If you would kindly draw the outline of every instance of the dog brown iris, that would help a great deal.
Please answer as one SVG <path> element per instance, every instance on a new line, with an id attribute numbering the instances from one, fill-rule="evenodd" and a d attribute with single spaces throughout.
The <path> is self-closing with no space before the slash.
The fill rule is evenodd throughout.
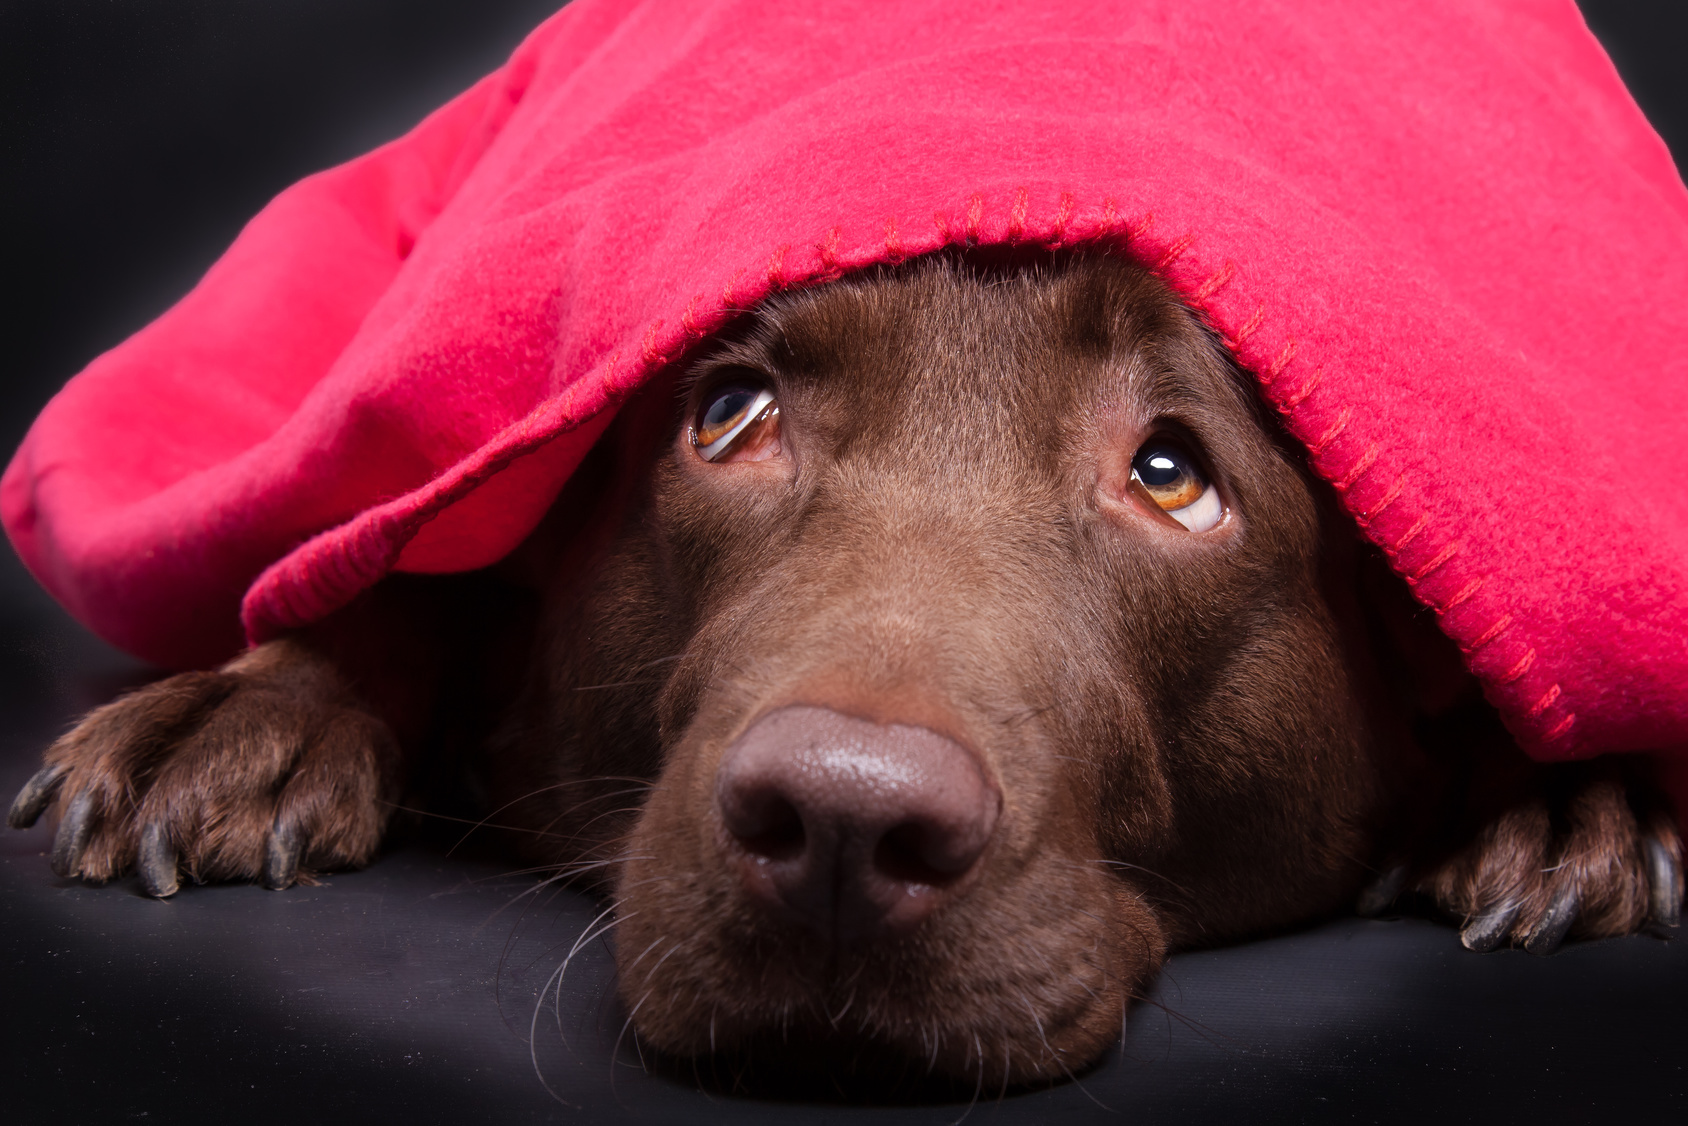
<path id="1" fill-rule="evenodd" d="M 767 389 L 753 384 L 733 384 L 713 390 L 707 395 L 693 429 L 693 444 L 706 461 L 725 460 L 736 454 L 745 459 L 767 457 L 776 452 L 778 403 Z"/>

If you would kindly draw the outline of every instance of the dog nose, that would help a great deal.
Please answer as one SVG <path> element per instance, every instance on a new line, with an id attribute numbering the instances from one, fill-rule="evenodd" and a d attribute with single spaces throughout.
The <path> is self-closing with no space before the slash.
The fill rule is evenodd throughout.
<path id="1" fill-rule="evenodd" d="M 716 800 L 727 835 L 728 854 L 752 895 L 839 943 L 876 932 L 906 930 L 927 916 L 976 866 L 992 836 L 1001 810 L 1001 793 L 985 778 L 977 758 L 959 743 L 924 727 L 876 723 L 819 707 L 792 706 L 769 713 L 744 732 L 725 752 L 717 774 Z"/>

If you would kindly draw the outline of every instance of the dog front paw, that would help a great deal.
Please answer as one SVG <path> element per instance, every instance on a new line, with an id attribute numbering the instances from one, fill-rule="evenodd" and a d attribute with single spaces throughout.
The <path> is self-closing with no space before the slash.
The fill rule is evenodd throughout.
<path id="1" fill-rule="evenodd" d="M 1644 787 L 1629 784 L 1629 765 L 1615 761 L 1543 767 L 1537 781 L 1485 822 L 1469 843 L 1423 877 L 1416 886 L 1462 922 L 1461 940 L 1470 950 L 1486 951 L 1511 942 L 1535 953 L 1550 953 L 1567 937 L 1594 938 L 1633 933 L 1649 923 L 1677 926 L 1683 893 L 1680 840 L 1671 815 L 1646 799 Z"/>
<path id="2" fill-rule="evenodd" d="M 359 707 L 330 662 L 292 641 L 263 644 L 215 672 L 186 673 L 138 690 L 94 711 L 46 752 L 46 765 L 20 791 L 7 817 L 13 828 L 28 828 L 55 802 L 59 821 L 50 859 L 55 874 L 103 882 L 135 868 L 150 895 L 165 897 L 177 892 L 182 874 L 196 881 L 257 878 L 273 889 L 311 880 L 311 871 L 360 866 L 374 856 L 394 795 L 399 757 L 394 737 L 384 722 Z"/>

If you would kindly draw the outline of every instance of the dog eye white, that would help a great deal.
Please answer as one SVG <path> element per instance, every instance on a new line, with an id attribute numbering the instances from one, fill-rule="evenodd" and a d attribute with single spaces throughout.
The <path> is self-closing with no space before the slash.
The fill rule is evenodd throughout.
<path id="1" fill-rule="evenodd" d="M 1204 532 L 1214 527 L 1221 519 L 1224 510 L 1216 488 L 1207 481 L 1196 458 L 1175 439 L 1157 437 L 1144 444 L 1137 452 L 1132 461 L 1132 478 L 1161 510 L 1191 531 Z"/>
<path id="2" fill-rule="evenodd" d="M 705 397 L 693 427 L 692 441 L 700 456 L 707 461 L 715 461 L 729 452 L 741 437 L 758 423 L 771 418 L 777 410 L 775 396 L 767 388 L 741 384 L 729 384 L 713 391 Z"/>

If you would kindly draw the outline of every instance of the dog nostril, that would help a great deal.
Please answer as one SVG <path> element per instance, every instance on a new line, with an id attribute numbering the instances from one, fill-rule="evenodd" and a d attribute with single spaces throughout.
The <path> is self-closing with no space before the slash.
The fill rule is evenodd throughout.
<path id="1" fill-rule="evenodd" d="M 906 822 L 889 829 L 874 848 L 873 865 L 881 875 L 899 883 L 940 887 L 954 881 L 970 867 L 976 856 L 962 857 L 946 856 L 942 840 L 935 840 L 932 828 L 919 822 Z"/>
<path id="2" fill-rule="evenodd" d="M 777 793 L 765 793 L 740 802 L 726 817 L 728 830 L 744 849 L 753 855 L 775 861 L 792 859 L 801 855 L 805 844 L 806 835 L 802 817 L 790 800 Z"/>

